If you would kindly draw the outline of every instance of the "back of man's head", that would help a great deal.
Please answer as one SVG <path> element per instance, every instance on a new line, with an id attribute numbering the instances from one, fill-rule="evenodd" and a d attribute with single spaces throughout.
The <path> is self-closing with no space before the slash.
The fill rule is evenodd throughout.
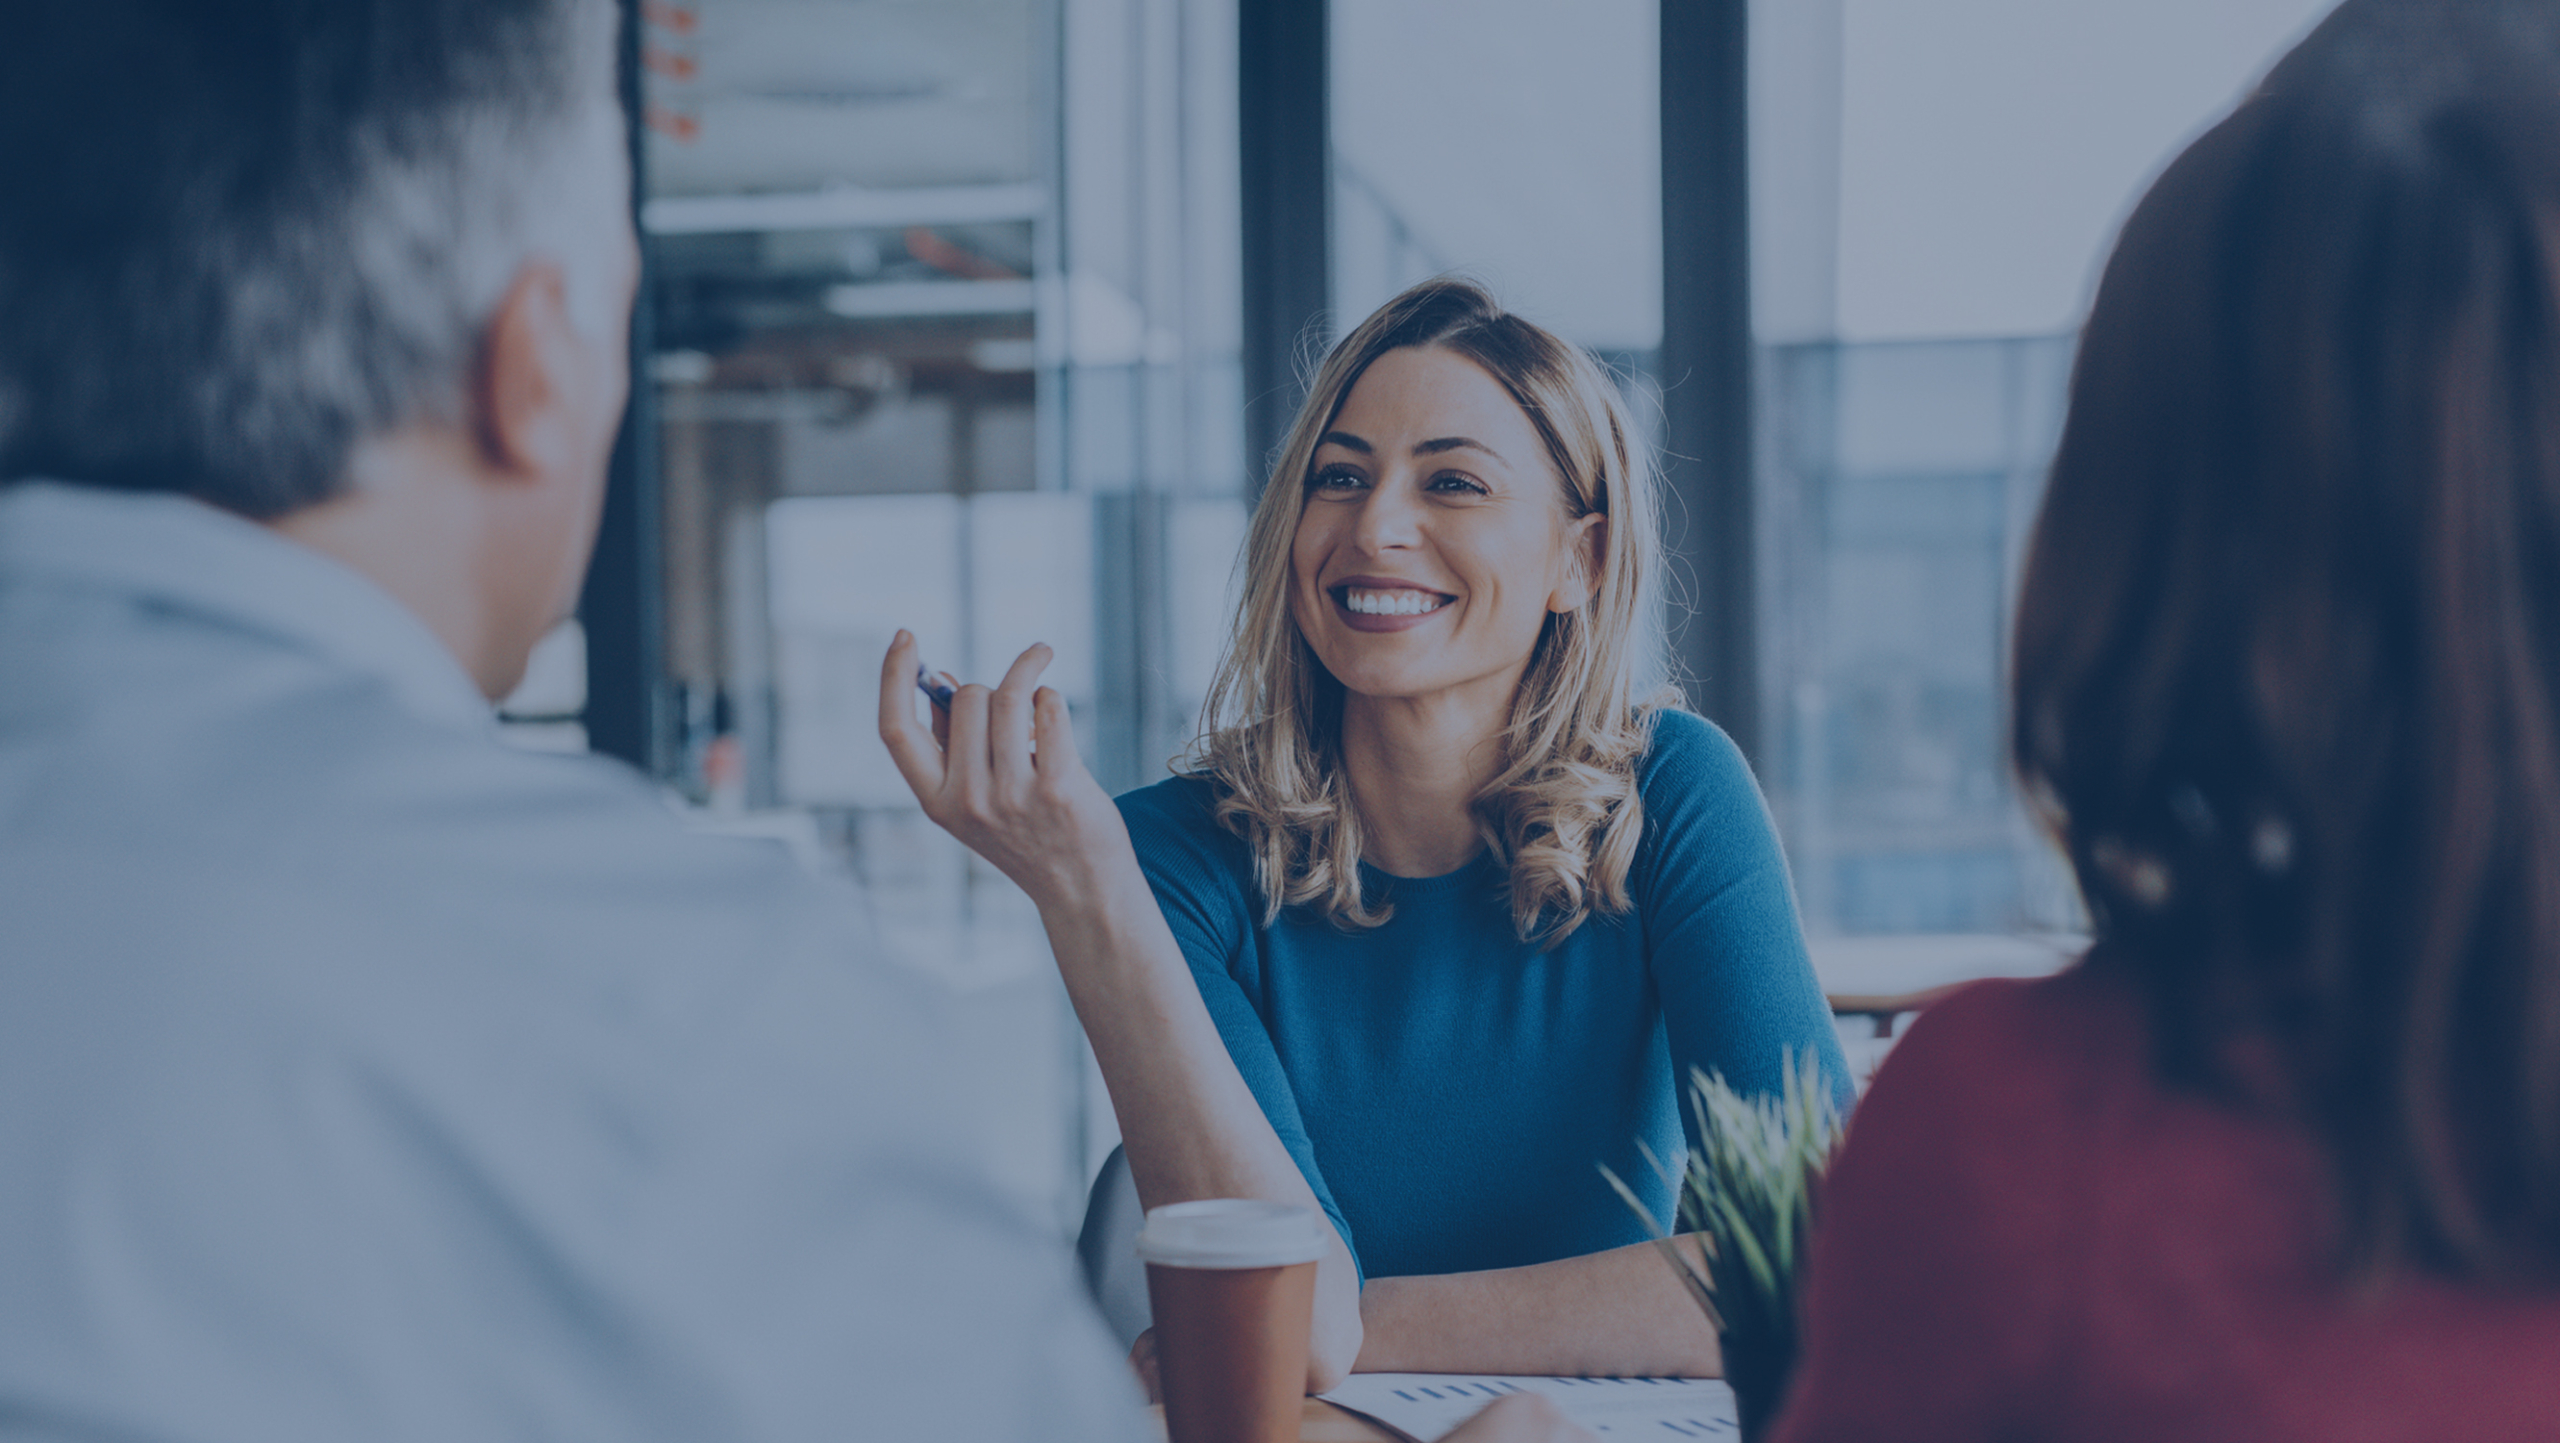
<path id="1" fill-rule="evenodd" d="M 0 167 L 0 235 L 0 480 L 38 474 L 110 487 L 186 492 L 252 518 L 270 519 L 333 496 L 357 441 L 415 420 L 468 424 L 469 382 L 487 319 L 523 260 L 559 221 L 552 203 L 575 117 L 610 90 L 610 0 L 40 0 L 16 10 L 0 58 Z"/>

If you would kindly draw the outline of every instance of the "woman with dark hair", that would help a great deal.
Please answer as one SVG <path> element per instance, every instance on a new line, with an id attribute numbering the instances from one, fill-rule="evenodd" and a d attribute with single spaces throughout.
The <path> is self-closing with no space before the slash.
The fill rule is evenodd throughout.
<path id="1" fill-rule="evenodd" d="M 1879 1073 L 1826 1190 L 1806 1298 L 1806 1348 L 1781 1438 L 2560 1438 L 2560 8 L 2547 3 L 2348 3 L 2167 171 L 2127 223 L 2090 317 L 2016 623 L 2013 744 L 2020 775 L 2070 853 L 2099 938 L 2078 969 L 2042 984 L 1984 984 L 1933 1010 Z"/>

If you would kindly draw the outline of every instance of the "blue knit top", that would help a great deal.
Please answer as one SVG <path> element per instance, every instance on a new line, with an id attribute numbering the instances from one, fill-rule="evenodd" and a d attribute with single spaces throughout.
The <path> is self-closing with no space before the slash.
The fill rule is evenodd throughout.
<path id="1" fill-rule="evenodd" d="M 1141 862 L 1236 1066 L 1367 1276 L 1430 1274 L 1531 1264 L 1638 1242 L 1650 1234 L 1599 1174 L 1605 1163 L 1666 1218 L 1673 1194 L 1638 1152 L 1640 1140 L 1669 1163 L 1684 1155 L 1685 1102 L 1675 1100 L 1673 1078 L 1710 1068 L 1745 1090 L 1777 1091 L 1783 1051 L 1817 1053 L 1845 1110 L 1852 1091 L 1829 1011 L 1807 958 L 1782 857 L 1765 806 L 1737 749 L 1713 724 L 1686 712 L 1659 713 L 1638 777 L 1645 824 L 1630 882 L 1635 908 L 1620 917 L 1596 916 L 1544 954 L 1515 934 L 1502 867 L 1487 854 L 1448 876 L 1401 879 L 1362 865 L 1365 899 L 1394 902 L 1394 917 L 1376 930 L 1350 931 L 1303 907 L 1264 927 L 1246 844 L 1213 817 L 1214 783 L 1178 776 L 1119 798 Z"/>

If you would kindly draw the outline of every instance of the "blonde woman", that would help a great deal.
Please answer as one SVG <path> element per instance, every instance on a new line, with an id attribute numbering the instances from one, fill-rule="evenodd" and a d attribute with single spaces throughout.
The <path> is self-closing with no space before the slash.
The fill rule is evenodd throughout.
<path id="1" fill-rule="evenodd" d="M 928 812 L 1032 894 L 1112 1095 L 1143 1202 L 1248 1195 L 1321 1207 L 1340 1241 L 1320 1270 L 1310 1389 L 1357 1370 L 1714 1374 L 1714 1340 L 1599 1169 L 1649 1181 L 1638 1143 L 1671 1157 L 1684 1145 L 1674 1079 L 1706 1066 L 1747 1087 L 1776 1088 L 1783 1051 L 1812 1052 L 1846 1085 L 1834 1031 L 1804 951 L 1783 864 L 1762 802 L 1736 750 L 1711 724 L 1667 704 L 1643 611 L 1661 558 L 1648 475 L 1612 382 L 1587 355 L 1498 307 L 1475 285 L 1441 279 L 1400 295 L 1338 345 L 1323 366 L 1251 523 L 1237 625 L 1184 774 L 1110 802 L 1078 763 L 1062 700 L 1034 683 L 1048 656 L 1034 647 L 995 689 L 962 688 L 937 739 L 915 719 L 913 645 L 902 636 L 884 668 L 882 733 Z"/>

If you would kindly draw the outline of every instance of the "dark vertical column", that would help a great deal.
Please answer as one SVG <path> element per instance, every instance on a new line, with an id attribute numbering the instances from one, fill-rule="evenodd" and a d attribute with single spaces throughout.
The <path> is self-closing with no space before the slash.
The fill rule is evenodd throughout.
<path id="1" fill-rule="evenodd" d="M 1165 761 L 1187 736 L 1167 743 L 1157 719 L 1164 710 L 1168 583 L 1165 576 L 1167 495 L 1150 489 L 1098 493 L 1094 498 L 1097 614 L 1107 622 L 1097 633 L 1097 723 L 1088 761 L 1098 781 L 1115 793 L 1161 779 Z"/>
<path id="2" fill-rule="evenodd" d="M 1754 565 L 1752 337 L 1749 253 L 1747 0 L 1660 0 L 1665 321 L 1661 357 L 1671 547 L 1696 609 L 1669 618 L 1674 660 L 1685 670 L 1692 705 L 1725 728 L 1756 763 L 1761 755 Z"/>
<path id="3" fill-rule="evenodd" d="M 1300 336 L 1329 306 L 1330 201 L 1327 0 L 1239 0 L 1242 268 L 1246 467 L 1250 487 L 1259 492 L 1269 461 L 1302 397 L 1295 357 Z"/>
<path id="4" fill-rule="evenodd" d="M 653 388 L 649 379 L 652 309 L 644 277 L 630 327 L 631 395 L 614 449 L 599 534 L 577 609 L 586 640 L 587 692 L 584 720 L 591 751 L 620 757 L 653 775 L 665 775 L 671 764 L 663 652 L 663 547 Z M 630 137 L 633 215 L 635 227 L 645 190 L 643 98 L 638 60 L 643 28 L 636 0 L 622 0 L 620 84 Z"/>

